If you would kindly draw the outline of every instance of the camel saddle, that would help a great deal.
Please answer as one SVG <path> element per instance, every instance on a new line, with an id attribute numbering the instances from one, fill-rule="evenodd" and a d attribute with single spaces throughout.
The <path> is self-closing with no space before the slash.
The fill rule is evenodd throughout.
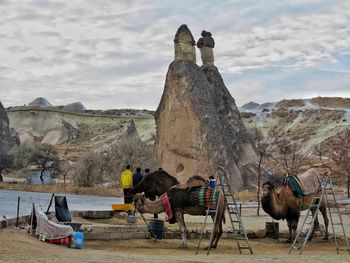
<path id="1" fill-rule="evenodd" d="M 290 182 L 290 186 L 297 197 L 309 195 L 314 194 L 318 189 L 320 183 L 317 172 L 314 168 L 308 170 L 304 173 L 300 175 L 291 177 L 293 178 Z"/>

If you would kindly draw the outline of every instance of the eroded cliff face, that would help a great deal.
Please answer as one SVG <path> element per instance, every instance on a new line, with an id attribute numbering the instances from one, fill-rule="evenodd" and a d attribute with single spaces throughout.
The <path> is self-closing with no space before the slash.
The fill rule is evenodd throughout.
<path id="1" fill-rule="evenodd" d="M 175 61 L 170 64 L 162 97 L 155 115 L 155 119 L 157 128 L 155 144 L 155 154 L 164 169 L 182 181 L 193 175 L 198 174 L 206 177 L 216 174 L 218 166 L 224 166 L 228 171 L 231 177 L 232 185 L 236 190 L 242 188 L 243 182 L 240 167 L 252 163 L 256 160 L 256 155 L 250 142 L 245 128 L 234 100 L 226 88 L 219 72 L 213 64 L 214 59 L 207 59 L 206 54 L 214 54 L 206 50 L 202 57 L 204 66 L 200 67 L 194 63 L 193 59 L 187 59 L 175 52 Z M 214 45 L 213 40 L 208 41 L 204 40 L 201 44 L 209 43 L 206 47 L 211 49 Z M 188 47 L 183 50 L 189 50 L 193 42 L 188 40 Z M 203 37 L 211 37 L 211 33 L 203 31 L 207 34 Z M 193 35 L 187 32 L 186 36 Z M 185 27 L 181 27 L 182 33 Z"/>
<path id="2" fill-rule="evenodd" d="M 8 152 L 16 143 L 16 139 L 11 135 L 9 124 L 9 120 L 6 112 L 3 106 L 0 101 L 0 154 Z"/>

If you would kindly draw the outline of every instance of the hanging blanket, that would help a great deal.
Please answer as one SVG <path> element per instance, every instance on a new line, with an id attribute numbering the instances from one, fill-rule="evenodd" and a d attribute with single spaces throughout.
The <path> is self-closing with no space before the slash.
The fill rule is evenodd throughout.
<path id="1" fill-rule="evenodd" d="M 219 197 L 219 192 L 217 189 L 210 186 L 203 186 L 195 188 L 194 193 L 195 206 L 206 207 L 208 207 L 210 209 L 216 209 L 217 202 Z"/>
<path id="2" fill-rule="evenodd" d="M 303 188 L 301 183 L 298 179 L 298 178 L 294 176 L 290 176 L 288 177 L 289 183 L 289 185 L 292 190 L 292 191 L 296 197 L 300 197 L 304 196 L 304 193 Z"/>
<path id="3" fill-rule="evenodd" d="M 170 202 L 169 201 L 168 195 L 166 193 L 161 196 L 162 203 L 164 207 L 166 214 L 167 219 L 170 223 L 171 222 L 175 219 L 173 219 L 173 216 L 174 218 L 173 213 Z"/>

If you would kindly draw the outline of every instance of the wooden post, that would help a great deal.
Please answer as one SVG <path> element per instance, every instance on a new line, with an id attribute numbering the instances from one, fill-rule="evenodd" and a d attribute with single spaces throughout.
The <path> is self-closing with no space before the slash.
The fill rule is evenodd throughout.
<path id="1" fill-rule="evenodd" d="M 49 205 L 46 212 L 46 215 L 48 215 L 50 208 L 52 204 L 53 198 L 55 194 L 53 192 L 51 198 L 51 199 L 49 203 Z"/>
<path id="2" fill-rule="evenodd" d="M 19 225 L 19 212 L 20 200 L 20 196 L 18 196 L 17 211 L 16 226 L 17 228 Z"/>
<path id="3" fill-rule="evenodd" d="M 35 210 L 34 207 L 34 202 L 33 205 L 31 215 L 30 231 L 30 235 L 34 234 L 33 233 L 33 223 Z"/>

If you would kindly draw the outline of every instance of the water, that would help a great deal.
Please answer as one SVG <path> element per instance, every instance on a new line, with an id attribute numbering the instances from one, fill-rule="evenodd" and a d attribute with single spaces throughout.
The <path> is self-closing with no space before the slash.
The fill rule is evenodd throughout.
<path id="1" fill-rule="evenodd" d="M 41 172 L 41 170 L 35 170 L 31 171 L 28 171 L 26 174 L 26 181 L 28 184 L 32 184 L 36 185 L 41 184 L 50 184 L 53 182 L 52 179 L 51 172 L 49 171 L 45 171 L 42 178 L 40 178 Z"/>
<path id="2" fill-rule="evenodd" d="M 48 206 L 52 195 L 51 193 L 29 192 L 20 191 L 4 190 L 0 190 L 0 220 L 5 216 L 7 218 L 11 218 L 16 216 L 18 195 L 20 198 L 20 207 L 19 214 L 22 215 L 30 214 L 32 207 L 33 201 L 37 207 L 39 207 L 42 211 L 46 212 Z M 67 198 L 68 207 L 70 211 L 104 210 L 111 210 L 111 204 L 119 204 L 123 203 L 123 198 L 113 197 L 105 197 L 86 195 L 82 195 L 60 194 L 57 193 L 56 195 L 65 195 Z M 54 201 L 51 206 L 50 211 L 54 212 Z"/>

